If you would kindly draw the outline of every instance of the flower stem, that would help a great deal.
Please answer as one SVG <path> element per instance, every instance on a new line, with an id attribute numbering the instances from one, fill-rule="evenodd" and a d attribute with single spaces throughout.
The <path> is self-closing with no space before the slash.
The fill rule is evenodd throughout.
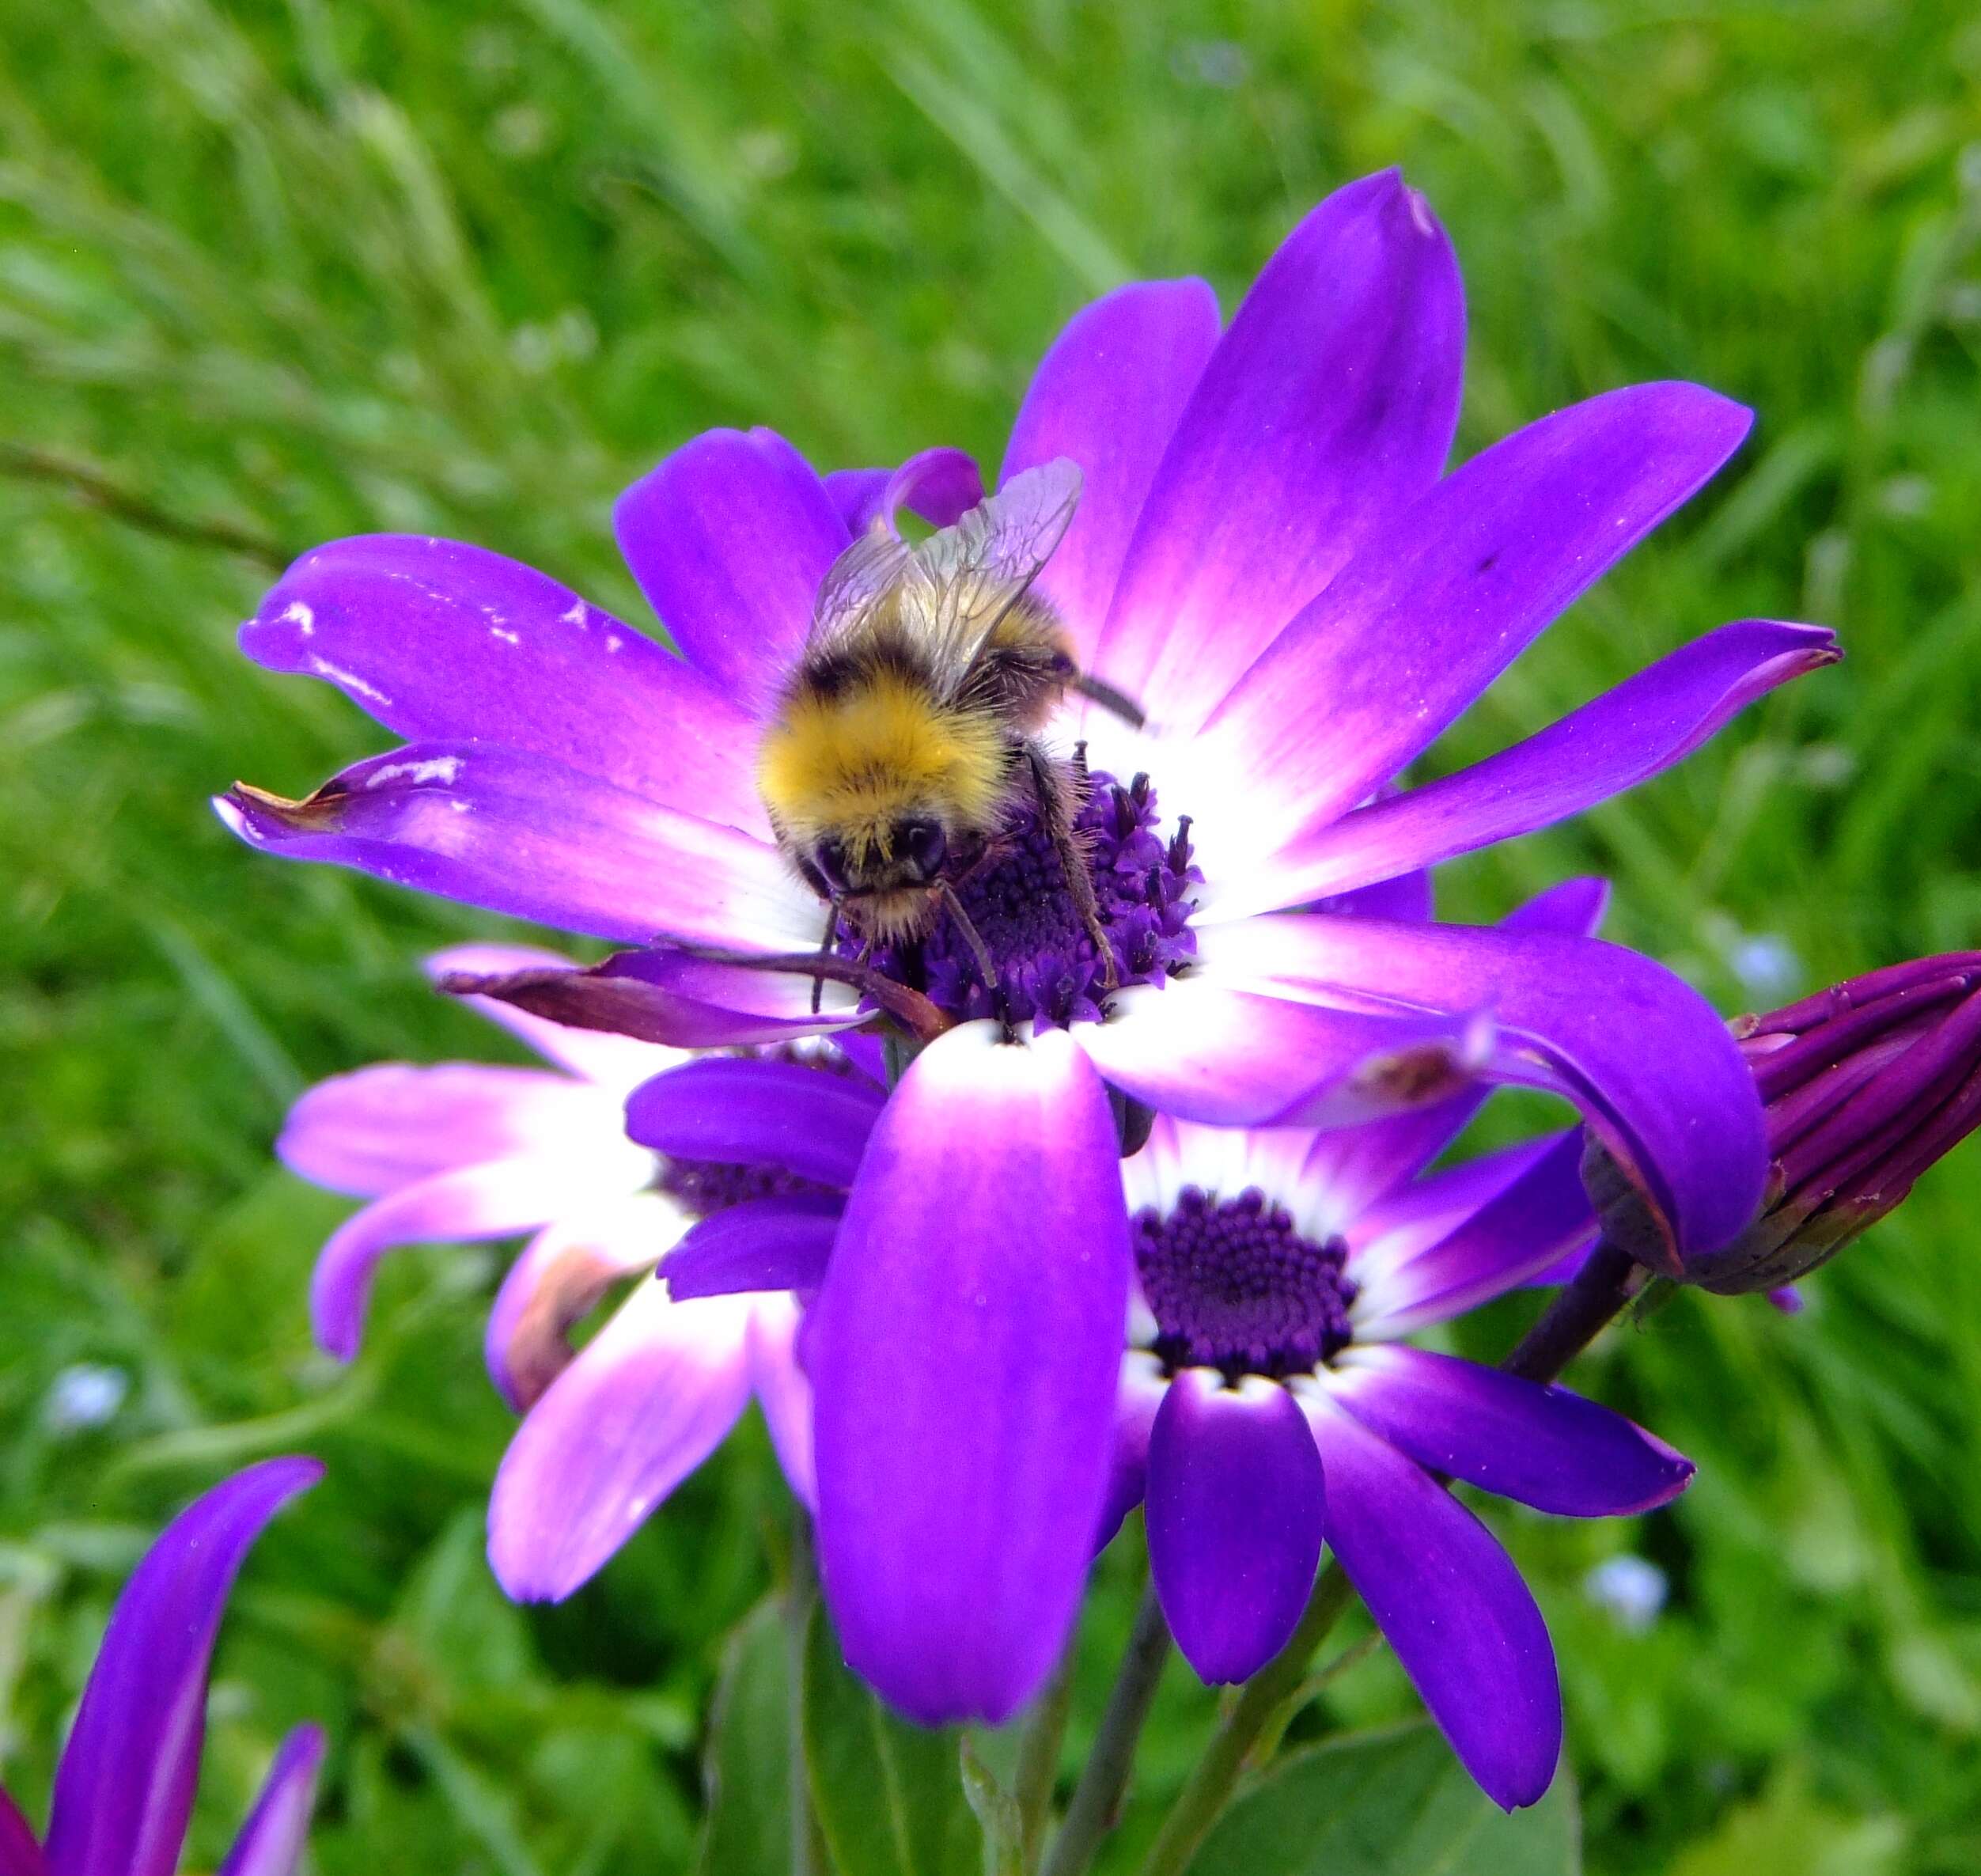
<path id="1" fill-rule="evenodd" d="M 1102 1837 L 1112 1827 L 1127 1785 L 1137 1742 L 1170 1651 L 1171 1639 L 1152 1580 L 1146 1589 L 1092 1751 L 1077 1785 L 1064 1821 L 1044 1865 L 1042 1876 L 1079 1876 L 1087 1870 Z"/>
<path id="2" fill-rule="evenodd" d="M 1057 1669 L 1028 1715 L 1021 1738 L 1013 1792 L 1020 1816 L 1024 1868 L 1028 1871 L 1036 1868 L 1049 1813 L 1074 1688 L 1075 1650 L 1070 1642 Z"/>
<path id="3" fill-rule="evenodd" d="M 809 1518 L 801 1507 L 795 1511 L 792 1522 L 785 1608 L 789 1691 L 786 1714 L 791 1876 L 821 1876 L 822 1866 L 804 1748 L 803 1689 L 808 1633 L 817 1586 Z"/>
<path id="4" fill-rule="evenodd" d="M 1299 1700 L 1305 1689 L 1308 1663 L 1350 1599 L 1353 1592 L 1338 1562 L 1331 1560 L 1320 1577 L 1301 1621 L 1284 1649 L 1243 1688 L 1180 1795 L 1141 1867 L 1140 1876 L 1179 1876 L 1223 1810 L 1256 1746 L 1278 1737 L 1275 1726 L 1289 1702 Z M 1627 1302 L 1639 1283 L 1639 1268 L 1629 1256 L 1603 1238 L 1572 1282 L 1559 1292 L 1533 1327 L 1500 1365 L 1506 1371 L 1538 1382 L 1551 1382 Z"/>
<path id="5" fill-rule="evenodd" d="M 1178 1876 L 1224 1807 L 1255 1744 L 1274 1723 L 1286 1700 L 1298 1696 L 1312 1657 L 1351 1599 L 1352 1591 L 1339 1564 L 1332 1560 L 1321 1574 L 1301 1621 L 1285 1647 L 1243 1687 L 1175 1802 L 1142 1866 L 1141 1876 Z"/>
<path id="6" fill-rule="evenodd" d="M 1557 1294 L 1545 1312 L 1500 1366 L 1508 1373 L 1542 1382 L 1551 1382 L 1628 1302 L 1637 1285 L 1640 1266 L 1606 1237 L 1600 1239 L 1574 1279 Z"/>

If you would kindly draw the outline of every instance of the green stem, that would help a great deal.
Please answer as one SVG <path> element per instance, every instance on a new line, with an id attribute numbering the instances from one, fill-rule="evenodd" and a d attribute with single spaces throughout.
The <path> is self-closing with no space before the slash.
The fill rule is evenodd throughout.
<path id="1" fill-rule="evenodd" d="M 1036 1868 L 1056 1781 L 1060 1754 L 1074 1691 L 1075 1647 L 1070 1643 L 1057 1669 L 1028 1716 L 1021 1737 L 1013 1793 L 1020 1817 L 1024 1867 L 1028 1872 Z"/>
<path id="2" fill-rule="evenodd" d="M 1298 1625 L 1285 1647 L 1243 1687 L 1176 1800 L 1142 1866 L 1141 1876 L 1178 1876 L 1229 1800 L 1256 1741 L 1274 1724 L 1284 1703 L 1297 1697 L 1305 1681 L 1308 1663 L 1351 1599 L 1352 1591 L 1338 1563 L 1331 1561 L 1321 1575 Z"/>
<path id="3" fill-rule="evenodd" d="M 1171 1649 L 1171 1640 L 1153 1581 L 1146 1588 L 1132 1633 L 1090 1754 L 1076 1787 L 1066 1816 L 1044 1866 L 1042 1876 L 1080 1876 L 1087 1870 L 1103 1836 L 1112 1827 L 1128 1783 L 1135 1747 Z"/>
<path id="4" fill-rule="evenodd" d="M 1640 1282 L 1640 1266 L 1605 1237 L 1599 1241 L 1576 1277 L 1555 1295 L 1547 1310 L 1500 1366 L 1506 1372 L 1542 1382 L 1551 1382 L 1627 1303 Z"/>
<path id="5" fill-rule="evenodd" d="M 809 1774 L 804 1747 L 804 1685 L 808 1635 L 816 1582 L 809 1518 L 801 1506 L 792 1519 L 785 1607 L 788 1688 L 786 1716 L 791 1876 L 823 1876 L 817 1826 L 810 1799 Z"/>

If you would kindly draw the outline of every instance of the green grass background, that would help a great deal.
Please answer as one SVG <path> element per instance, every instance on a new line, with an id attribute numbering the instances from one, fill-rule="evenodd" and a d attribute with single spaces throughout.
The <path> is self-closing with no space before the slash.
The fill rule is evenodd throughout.
<path id="1" fill-rule="evenodd" d="M 343 1208 L 273 1169 L 267 1146 L 286 1102 L 312 1078 L 381 1056 L 502 1052 L 491 1034 L 420 987 L 417 953 L 497 922 L 335 874 L 259 861 L 223 836 L 203 800 L 237 774 L 297 794 L 382 737 L 331 693 L 246 665 L 232 632 L 282 558 L 329 536 L 384 527 L 459 534 L 529 559 L 640 620 L 606 521 L 615 491 L 699 426 L 770 422 L 828 465 L 958 441 L 993 462 L 1032 360 L 1081 301 L 1127 275 L 1200 271 L 1234 298 L 1304 207 L 1343 179 L 1400 161 L 1453 230 L 1472 309 L 1465 450 L 1559 404 L 1635 378 L 1697 377 L 1757 407 L 1756 434 L 1729 474 L 1557 628 L 1441 749 L 1446 764 L 1498 745 L 1725 618 L 1767 613 L 1835 625 L 1850 661 L 1763 704 L 1676 774 L 1579 823 L 1451 870 L 1445 909 L 1482 917 L 1570 869 L 1615 877 L 1615 933 L 1679 965 L 1732 1013 L 1906 954 L 1976 942 L 1981 563 L 1981 19 L 1959 4 L 1561 0 L 1176 6 L 598 0 L 0 0 L 0 1772 L 39 1815 L 59 1738 L 116 1585 L 169 1510 L 230 1468 L 276 1450 L 318 1452 L 332 1477 L 263 1541 L 233 1606 L 189 1867 L 210 1869 L 280 1729 L 316 1714 L 335 1741 L 314 1855 L 321 1871 L 586 1873 L 680 1867 L 692 1854 L 701 1719 L 722 1636 L 760 1594 L 783 1503 L 761 1434 L 735 1442 L 577 1602 L 551 1613 L 509 1609 L 480 1563 L 480 1506 L 507 1428 L 478 1359 L 492 1253 L 408 1253 L 384 1281 L 364 1359 L 342 1371 L 311 1351 L 301 1304 L 312 1252 Z M 1494 1514 L 1536 1584 L 1560 1643 L 1593 1869 L 1622 1876 L 1951 1876 L 1981 1867 L 1981 1151 L 1968 1151 L 1814 1284 L 1806 1316 L 1691 1298 L 1603 1345 L 1581 1378 L 1699 1459 L 1699 1484 L 1672 1514 L 1633 1528 Z M 1621 1634 L 1581 1593 L 1590 1564 L 1631 1548 L 1670 1571 L 1672 1606 L 1648 1634 Z M 1185 1769 L 1212 1708 L 1179 1670 L 1164 1690 L 1126 1840 Z M 132 1389 L 108 1427 L 64 1436 L 46 1412 L 53 1378 L 80 1360 L 115 1364 Z M 1084 1639 L 1082 1710 L 1089 1722 L 1134 1590 L 1128 1563 L 1110 1558 Z M 1378 1660 L 1331 1696 L 1340 1720 L 1407 1711 L 1395 1669 Z M 1490 1355 L 1518 1325 L 1520 1305 L 1463 1328 L 1460 1345 Z"/>

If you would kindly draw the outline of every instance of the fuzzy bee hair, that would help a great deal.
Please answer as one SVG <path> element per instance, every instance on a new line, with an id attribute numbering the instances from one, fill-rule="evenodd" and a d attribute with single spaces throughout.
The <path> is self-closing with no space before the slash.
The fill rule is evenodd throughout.
<path id="1" fill-rule="evenodd" d="M 891 942 L 926 929 L 940 897 L 960 917 L 953 881 L 982 858 L 1028 793 L 1059 849 L 1072 891 L 1097 945 L 1102 945 L 1089 879 L 1071 838 L 1072 783 L 1035 740 L 1055 701 L 1081 677 L 1057 616 L 1028 589 L 1070 522 L 1079 489 L 1079 470 L 1063 460 L 1017 476 L 1003 490 L 917 547 L 883 523 L 852 544 L 827 573 L 804 652 L 759 751 L 759 790 L 780 843 L 804 877 L 831 905 L 827 945 L 842 914 L 874 942 Z"/>
<path id="2" fill-rule="evenodd" d="M 801 679 L 762 746 L 757 774 L 761 796 L 779 836 L 801 847 L 829 833 L 839 838 L 856 864 L 864 864 L 871 853 L 889 860 L 892 828 L 911 814 L 930 815 L 952 832 L 994 829 L 1009 783 L 1011 752 L 1002 720 L 982 709 L 947 704 L 884 645 L 876 644 L 873 657 L 831 673 L 828 684 Z"/>

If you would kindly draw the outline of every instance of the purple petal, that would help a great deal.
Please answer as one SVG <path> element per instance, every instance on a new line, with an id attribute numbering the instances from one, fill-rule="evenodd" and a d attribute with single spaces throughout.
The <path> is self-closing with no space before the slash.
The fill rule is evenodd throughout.
<path id="1" fill-rule="evenodd" d="M 1435 915 L 1432 876 L 1428 870 L 1403 873 L 1320 900 L 1302 909 L 1318 913 L 1339 913 L 1348 915 L 1419 922 L 1428 921 Z"/>
<path id="2" fill-rule="evenodd" d="M 1409 1190 L 1408 1182 L 1462 1132 L 1490 1092 L 1490 1084 L 1475 1081 L 1459 1093 L 1447 1099 L 1351 1127 L 1332 1129 L 1316 1135 L 1303 1167 L 1302 1181 L 1326 1190 L 1331 1209 L 1351 1222 L 1350 1241 L 1359 1241 L 1374 1233 L 1379 1203 L 1393 1192 Z"/>
<path id="3" fill-rule="evenodd" d="M 1324 1497 L 1322 1464 L 1304 1414 L 1283 1387 L 1256 1376 L 1229 1389 L 1216 1372 L 1198 1368 L 1176 1375 L 1156 1416 L 1149 1451 L 1146 1515 L 1150 1566 L 1164 1612 L 1180 1651 L 1204 1681 L 1232 1684 L 1247 1679 L 1278 1652 L 1293 1633 L 1312 1589 L 1324 1540 Z"/>
<path id="4" fill-rule="evenodd" d="M 1522 1279 L 1521 1287 L 1532 1288 L 1557 1287 L 1570 1283 L 1578 1275 L 1596 1246 L 1593 1234 L 1589 1239 L 1560 1259 Z"/>
<path id="5" fill-rule="evenodd" d="M 1740 443 L 1750 420 L 1744 409 L 1698 386 L 1668 382 L 1619 389 L 1544 418 L 1473 459 L 1413 505 L 1387 515 L 1350 563 L 1245 673 L 1210 718 L 1200 758 L 1240 779 L 1243 825 L 1199 828 L 1203 844 L 1243 846 L 1270 873 L 1273 855 L 1297 845 L 1369 797 L 1422 752 L 1556 616 L 1707 479 Z M 1233 907 L 1263 902 L 1263 885 L 1248 890 L 1233 885 Z M 1293 904 L 1315 896 L 1297 886 Z"/>
<path id="6" fill-rule="evenodd" d="M 1585 1517 L 1635 1514 L 1665 1505 L 1684 1488 L 1695 1469 L 1689 1460 L 1623 1417 L 1560 1387 L 1546 1386 L 1445 1355 L 1400 1346 L 1353 1348 L 1344 1353 L 1330 1379 L 1333 1396 L 1370 1431 L 1420 1464 L 1549 1514 Z"/>
<path id="7" fill-rule="evenodd" d="M 1395 1336 L 1456 1316 L 1536 1277 L 1594 1234 L 1597 1222 L 1580 1175 L 1584 1140 L 1574 1129 L 1502 1160 L 1520 1168 L 1518 1177 L 1483 1196 L 1468 1216 L 1437 1220 L 1431 1230 L 1398 1230 L 1363 1249 L 1354 1259 L 1356 1278 L 1363 1287 L 1355 1308 L 1358 1334 Z"/>
<path id="8" fill-rule="evenodd" d="M 1171 730 L 1193 729 L 1279 632 L 1397 510 L 1430 488 L 1444 465 L 1458 417 L 1464 332 L 1462 289 L 1451 247 L 1424 202 L 1392 171 L 1363 179 L 1330 195 L 1290 235 L 1259 276 L 1204 370 L 1153 483 L 1095 661 L 1096 669 Z"/>
<path id="9" fill-rule="evenodd" d="M 596 1196 L 586 1163 L 574 1166 L 562 1155 L 540 1151 L 444 1173 L 400 1189 L 365 1207 L 334 1233 L 321 1250 L 312 1279 L 310 1305 L 313 1332 L 320 1347 L 342 1361 L 356 1358 L 372 1283 L 380 1261 L 390 1250 L 413 1244 L 479 1241 L 533 1230 Z"/>
<path id="10" fill-rule="evenodd" d="M 318 1776 L 326 1749 L 325 1736 L 317 1726 L 306 1725 L 293 1730 L 281 1745 L 256 1804 L 220 1870 L 218 1876 L 292 1876 L 305 1848 Z"/>
<path id="11" fill-rule="evenodd" d="M 857 536 L 877 525 L 894 532 L 900 510 L 906 507 L 937 529 L 950 526 L 985 498 L 977 464 L 964 451 L 937 446 L 909 457 L 896 469 L 863 469 L 829 472 L 824 483 L 851 535 Z"/>
<path id="12" fill-rule="evenodd" d="M 799 1305 L 790 1297 L 764 1296 L 755 1299 L 747 1340 L 748 1368 L 752 1383 L 786 1478 L 796 1497 L 816 1514 L 816 1491 L 812 1434 L 813 1406 L 811 1387 L 796 1355 L 796 1339 L 801 1319 Z"/>
<path id="13" fill-rule="evenodd" d="M 688 1216 L 669 1199 L 654 1192 L 642 1192 L 585 1206 L 539 1232 L 512 1265 L 498 1292 L 485 1331 L 484 1355 L 491 1380 L 511 1409 L 522 1412 L 535 1403 L 574 1359 L 568 1332 L 589 1314 L 616 1281 L 651 1270 L 689 1226 Z"/>
<path id="14" fill-rule="evenodd" d="M 816 1290 L 824 1280 L 843 1206 L 837 1196 L 805 1196 L 757 1200 L 735 1205 L 700 1221 L 668 1256 L 661 1272 L 676 1300 L 756 1292 Z"/>
<path id="15" fill-rule="evenodd" d="M 801 976 L 701 961 L 665 946 L 616 954 L 592 968 L 541 968 L 483 978 L 472 976 L 445 981 L 443 988 L 513 1005 L 558 1026 L 614 1033 L 678 1050 L 786 1043 L 870 1021 L 873 1012 L 857 1008 L 853 994 L 835 983 L 824 986 L 818 1014 L 812 1010 L 812 981 Z"/>
<path id="16" fill-rule="evenodd" d="M 886 1095 L 866 1081 L 843 1078 L 790 1061 L 714 1057 L 694 1061 L 656 1077 L 635 1090 L 626 1105 L 626 1128 L 631 1138 L 669 1157 L 778 1168 L 831 1186 L 850 1187 Z"/>
<path id="17" fill-rule="evenodd" d="M 533 569 L 475 547 L 423 536 L 377 535 L 339 540 L 305 553 L 284 575 L 240 635 L 244 654 L 267 669 L 314 676 L 331 683 L 408 742 L 491 742 L 541 756 L 627 791 L 758 834 L 768 831 L 748 759 L 759 728 L 725 689 L 635 631 Z"/>
<path id="18" fill-rule="evenodd" d="M 882 512 L 884 495 L 896 471 L 884 468 L 866 468 L 828 472 L 823 478 L 824 486 L 850 536 L 860 534 Z"/>
<path id="19" fill-rule="evenodd" d="M 1749 620 L 1723 627 L 1687 645 L 1539 733 L 1476 765 L 1358 809 L 1302 839 L 1277 857 L 1249 908 L 1237 895 L 1220 896 L 1218 916 L 1351 890 L 1555 823 L 1633 786 L 1688 755 L 1748 703 L 1788 680 L 1835 661 L 1842 654 L 1831 631 L 1818 627 Z"/>
<path id="20" fill-rule="evenodd" d="M 562 1601 L 596 1574 L 666 1496 L 720 1444 L 747 1404 L 751 1385 L 745 1347 L 752 1307 L 733 1298 L 674 1303 L 658 1281 L 642 1282 L 528 1412 L 498 1468 L 490 1508 L 490 1560 L 497 1579 L 516 1601 Z"/>
<path id="21" fill-rule="evenodd" d="M 9 1795 L 0 1788 L 0 1876 L 46 1876 L 47 1867 L 38 1842 L 28 1823 Z"/>
<path id="22" fill-rule="evenodd" d="M 680 1052 L 630 1038 L 553 1023 L 497 999 L 469 996 L 463 999 L 480 1015 L 512 1033 L 540 1055 L 581 1078 L 622 1096 L 645 1080 L 680 1061 Z M 430 954 L 424 962 L 428 977 L 435 983 L 460 976 L 505 976 L 523 971 L 570 970 L 581 968 L 556 953 L 531 946 L 468 942 Z"/>
<path id="23" fill-rule="evenodd" d="M 1097 1555 L 1111 1542 L 1129 1512 L 1142 1502 L 1146 1491 L 1147 1460 L 1153 1424 L 1170 1384 L 1157 1357 L 1144 1349 L 1130 1349 L 1123 1355 L 1109 1484 L 1093 1549 Z"/>
<path id="24" fill-rule="evenodd" d="M 308 1090 L 290 1109 L 275 1150 L 291 1171 L 316 1184 L 354 1196 L 380 1196 L 447 1172 L 529 1152 L 547 1136 L 561 1136 L 597 1125 L 600 1105 L 596 1092 L 544 1071 L 464 1063 L 422 1066 L 387 1062 L 333 1078 Z"/>
<path id="25" fill-rule="evenodd" d="M 1655 962 L 1608 943 L 1539 930 L 1409 924 L 1294 915 L 1251 919 L 1205 934 L 1201 957 L 1217 958 L 1219 973 L 1335 1002 L 1350 994 L 1421 1010 L 1491 1010 L 1499 1032 L 1493 1076 L 1558 1091 L 1578 1104 L 1612 1151 L 1638 1171 L 1672 1238 L 1672 1259 L 1719 1248 L 1745 1227 L 1759 1204 L 1767 1163 L 1759 1101 L 1744 1058 L 1718 1016 L 1699 994 Z"/>
<path id="26" fill-rule="evenodd" d="M 1159 1110 L 1219 1126 L 1343 1126 L 1447 1096 L 1483 1063 L 1489 1051 L 1490 1029 L 1468 1018 L 1365 1014 L 1252 992 L 1199 976 L 1119 992 L 1109 1000 L 1115 1014 L 1105 1024 L 1081 1025 L 1078 1038 L 1109 1082 Z"/>
<path id="27" fill-rule="evenodd" d="M 1358 1127 L 1338 1128 L 1316 1136 L 1302 1177 L 1324 1187 L 1344 1215 L 1356 1220 L 1353 1241 L 1372 1237 L 1379 1224 L 1369 1209 L 1386 1194 L 1407 1194 L 1408 1184 L 1460 1135 L 1490 1093 L 1490 1085 L 1481 1080 L 1449 1101 L 1416 1109 Z M 1598 877 L 1568 879 L 1541 892 L 1503 921 L 1509 928 L 1544 930 L 1589 935 L 1600 922 L 1608 897 L 1608 885 Z M 1372 911 L 1352 910 L 1348 902 L 1364 896 L 1350 893 L 1336 909 L 1348 915 L 1378 916 Z M 1405 874 L 1397 884 L 1421 877 Z"/>
<path id="28" fill-rule="evenodd" d="M 820 923 L 816 900 L 799 885 L 774 847 L 729 827 L 662 807 L 543 758 L 485 745 L 413 745 L 347 768 L 305 800 L 294 802 L 241 784 L 214 805 L 229 827 L 252 846 L 285 856 L 347 866 L 407 887 L 612 940 L 642 943 L 663 931 L 679 939 L 781 952 L 816 947 Z"/>
<path id="29" fill-rule="evenodd" d="M 1540 1613 L 1511 1561 L 1479 1521 L 1414 1463 L 1369 1431 L 1317 1387 L 1302 1394 L 1328 1480 L 1328 1542 L 1468 1772 L 1494 1802 L 1509 1810 L 1536 1802 L 1552 1780 L 1562 1739 L 1561 1699 L 1551 1646 Z"/>
<path id="30" fill-rule="evenodd" d="M 313 1459 L 279 1457 L 248 1469 L 210 1491 L 179 1515 L 151 1547 L 118 1599 L 57 1772 L 45 1855 L 51 1876 L 172 1876 L 189 1817 L 202 1747 L 209 1663 L 226 1599 L 243 1559 L 271 1518 L 289 1499 L 318 1482 L 323 1469 Z"/>
<path id="31" fill-rule="evenodd" d="M 833 1035 L 828 1047 L 835 1051 L 860 1074 L 877 1086 L 885 1088 L 889 1083 L 885 1044 L 881 1037 L 870 1030 L 854 1032 L 842 1031 Z"/>
<path id="32" fill-rule="evenodd" d="M 1057 1660 L 1078 1607 L 1108 1479 L 1131 1262 L 1115 1129 L 1104 1088 L 1064 1030 L 1022 1046 L 1000 1044 L 989 1022 L 953 1029 L 917 1056 L 876 1126 L 811 1325 L 805 1355 L 816 1391 L 820 1554 L 824 1586 L 847 1661 L 895 1705 L 924 1724 L 973 1716 L 1000 1722 L 1032 1694 Z"/>
<path id="33" fill-rule="evenodd" d="M 1093 659 L 1128 545 L 1165 451 L 1218 339 L 1220 320 L 1216 296 L 1202 280 L 1187 279 L 1126 284 L 1081 310 L 1062 332 L 1040 362 L 1013 425 L 1000 481 L 1062 457 L 1078 464 L 1083 478 L 1080 503 L 1066 534 L 1038 579 L 1037 588 L 1054 603 L 1073 638 L 1077 660 L 1084 666 Z"/>
<path id="34" fill-rule="evenodd" d="M 690 662 L 741 707 L 759 714 L 769 707 L 798 659 L 820 582 L 850 536 L 827 489 L 803 458 L 782 437 L 760 429 L 710 430 L 682 446 L 622 495 L 614 509 L 614 525 L 622 553 L 655 612 Z"/>
<path id="35" fill-rule="evenodd" d="M 1502 921 L 1509 928 L 1551 930 L 1583 936 L 1596 936 L 1605 915 L 1611 895 L 1610 882 L 1597 875 L 1566 878 L 1537 894 Z"/>
<path id="36" fill-rule="evenodd" d="M 1393 1187 L 1355 1215 L 1344 1230 L 1361 1279 L 1373 1278 L 1380 1264 L 1403 1262 L 1431 1248 L 1467 1219 L 1517 1182 L 1566 1136 L 1558 1133 L 1463 1158 Z M 1302 1173 L 1310 1177 L 1315 1167 L 1328 1163 L 1322 1156 L 1331 1137 L 1321 1135 L 1310 1151 Z"/>

